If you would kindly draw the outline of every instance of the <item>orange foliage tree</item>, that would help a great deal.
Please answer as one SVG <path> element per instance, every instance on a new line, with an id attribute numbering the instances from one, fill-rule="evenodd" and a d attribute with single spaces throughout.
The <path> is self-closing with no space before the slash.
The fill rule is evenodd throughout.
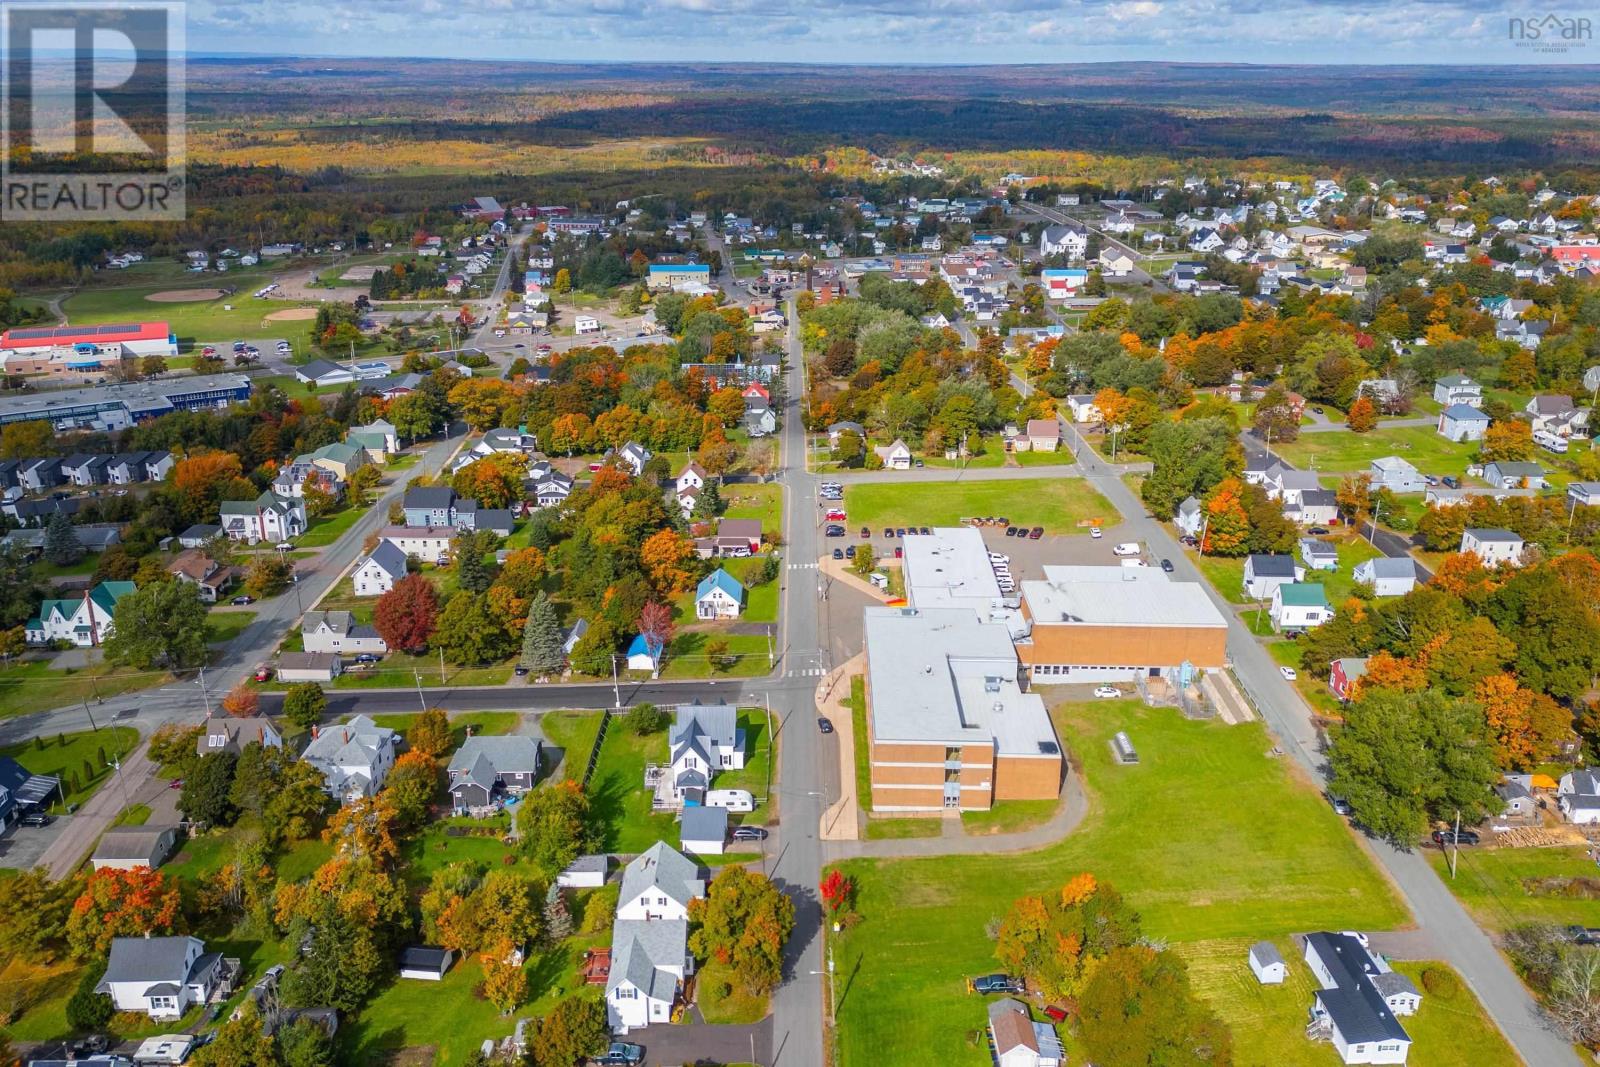
<path id="1" fill-rule="evenodd" d="M 84 958 L 106 954 L 113 938 L 168 934 L 174 932 L 181 910 L 181 896 L 176 882 L 160 872 L 142 866 L 130 870 L 102 869 L 90 875 L 83 891 L 75 901 L 67 921 L 67 942 L 74 955 Z"/>

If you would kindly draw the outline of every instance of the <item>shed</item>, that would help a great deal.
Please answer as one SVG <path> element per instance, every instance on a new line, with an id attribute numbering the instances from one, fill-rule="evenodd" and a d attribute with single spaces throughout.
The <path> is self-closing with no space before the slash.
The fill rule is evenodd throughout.
<path id="1" fill-rule="evenodd" d="M 430 981 L 440 981 L 450 968 L 455 954 L 447 948 L 420 946 L 411 946 L 402 950 L 399 959 L 399 977 Z"/>
<path id="2" fill-rule="evenodd" d="M 1252 945 L 1249 951 L 1249 962 L 1252 972 L 1262 985 L 1281 984 L 1287 979 L 1287 969 L 1285 961 L 1275 946 L 1267 941 L 1261 941 Z"/>
<path id="3" fill-rule="evenodd" d="M 128 826 L 114 827 L 105 832 L 90 859 L 95 870 L 111 869 L 130 870 L 138 867 L 157 868 L 170 856 L 177 842 L 179 828 L 175 825 Z"/>
<path id="4" fill-rule="evenodd" d="M 605 854 L 581 855 L 564 870 L 558 874 L 556 881 L 557 885 L 564 888 L 596 888 L 604 885 L 609 872 L 609 856 Z"/>
<path id="5" fill-rule="evenodd" d="M 1127 734 L 1123 731 L 1118 731 L 1114 736 L 1111 742 L 1113 752 L 1118 762 L 1125 764 L 1135 764 L 1139 762 L 1139 757 Z"/>
<path id="6" fill-rule="evenodd" d="M 333 678 L 342 672 L 342 659 L 335 653 L 284 652 L 279 656 L 277 676 L 281 682 L 331 682 Z"/>
<path id="7" fill-rule="evenodd" d="M 680 828 L 680 842 L 685 851 L 703 855 L 719 855 L 723 853 L 728 831 L 728 809 L 720 807 L 690 806 L 684 808 Z"/>

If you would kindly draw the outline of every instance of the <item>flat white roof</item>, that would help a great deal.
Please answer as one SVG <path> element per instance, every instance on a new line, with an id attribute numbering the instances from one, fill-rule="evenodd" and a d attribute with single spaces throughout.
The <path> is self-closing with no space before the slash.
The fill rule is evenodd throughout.
<path id="1" fill-rule="evenodd" d="M 1030 756 L 1059 755 L 1060 747 L 1040 696 L 1023 692 L 1018 682 L 1018 662 L 1006 626 L 982 621 L 968 608 L 928 608 L 869 608 L 864 611 L 873 736 L 880 741 L 957 745 L 993 742 L 998 755 Z"/>
<path id="2" fill-rule="evenodd" d="M 1027 629 L 1017 610 L 1014 595 L 1009 603 L 1000 588 L 981 531 L 970 527 L 932 528 L 929 535 L 906 535 L 902 541 L 903 556 L 902 563 L 907 600 L 915 608 L 963 607 L 985 620 L 1007 624 L 1014 638 L 1025 634 Z"/>
<path id="3" fill-rule="evenodd" d="M 1226 620 L 1199 583 L 1171 581 L 1164 571 L 1153 567 L 1046 566 L 1044 581 L 1024 581 L 1020 588 L 1034 625 L 1079 625 L 1225 628 Z"/>

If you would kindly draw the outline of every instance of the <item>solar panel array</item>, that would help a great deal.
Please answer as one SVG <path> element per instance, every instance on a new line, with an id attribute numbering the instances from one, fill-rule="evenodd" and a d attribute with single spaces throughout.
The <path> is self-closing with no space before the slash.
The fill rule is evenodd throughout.
<path id="1" fill-rule="evenodd" d="M 44 340 L 62 337 L 82 337 L 86 336 L 103 337 L 132 333 L 136 334 L 143 332 L 143 324 L 108 324 L 97 326 L 36 328 L 30 329 L 14 329 L 7 332 L 7 338 L 13 341 L 32 340 Z"/>

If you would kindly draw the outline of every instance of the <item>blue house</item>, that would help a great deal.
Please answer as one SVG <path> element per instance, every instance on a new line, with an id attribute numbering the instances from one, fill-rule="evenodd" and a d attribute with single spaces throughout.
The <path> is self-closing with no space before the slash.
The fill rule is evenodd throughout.
<path id="1" fill-rule="evenodd" d="M 707 620 L 738 618 L 742 610 L 744 591 L 742 584 L 724 569 L 719 568 L 701 580 L 697 588 L 695 604 L 697 618 Z"/>
<path id="2" fill-rule="evenodd" d="M 658 641 L 651 642 L 642 634 L 638 634 L 627 650 L 627 669 L 649 671 L 654 673 L 658 670 L 665 647 Z"/>

